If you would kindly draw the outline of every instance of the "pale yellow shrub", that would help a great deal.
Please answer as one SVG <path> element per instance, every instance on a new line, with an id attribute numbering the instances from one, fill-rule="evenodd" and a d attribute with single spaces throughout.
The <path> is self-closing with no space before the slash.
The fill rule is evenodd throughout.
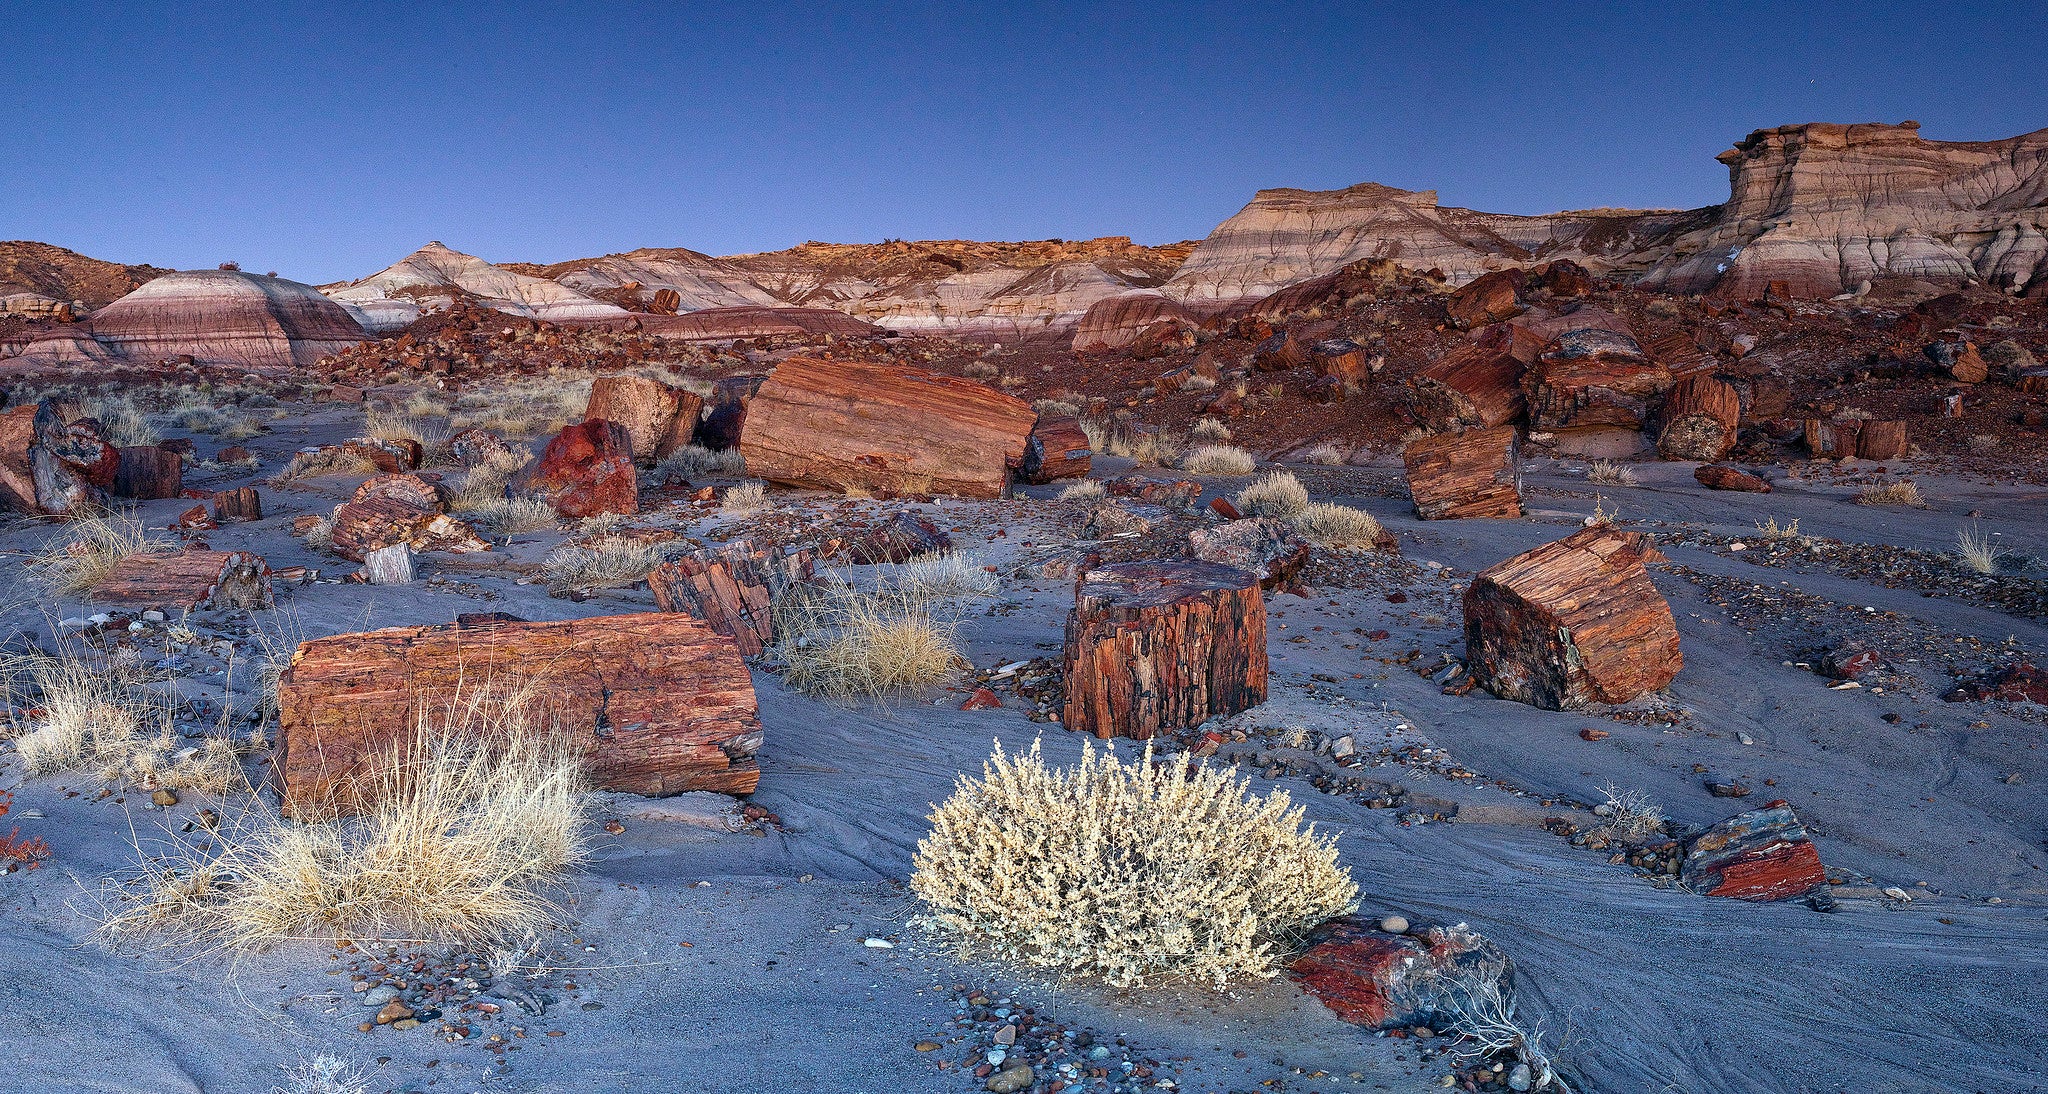
<path id="1" fill-rule="evenodd" d="M 1196 420 L 1189 433 L 1194 440 L 1209 442 L 1226 442 L 1232 439 L 1233 433 L 1224 422 L 1214 417 L 1203 417 Z"/>
<path id="2" fill-rule="evenodd" d="M 1238 491 L 1232 498 L 1234 506 L 1246 516 L 1261 516 L 1282 519 L 1290 519 L 1299 515 L 1309 507 L 1309 496 L 1306 489 L 1291 472 L 1275 471 L 1261 476 Z"/>
<path id="3" fill-rule="evenodd" d="M 1331 503 L 1311 503 L 1290 520 L 1297 534 L 1313 543 L 1327 547 L 1373 547 L 1383 531 L 1380 523 L 1367 511 Z"/>
<path id="4" fill-rule="evenodd" d="M 1638 479 L 1634 471 L 1629 465 L 1612 460 L 1602 459 L 1594 462 L 1587 473 L 1589 482 L 1607 485 L 1620 485 L 1633 486 L 1638 484 Z"/>
<path id="5" fill-rule="evenodd" d="M 1354 909 L 1358 889 L 1339 862 L 1333 838 L 1319 837 L 1281 789 L 1260 798 L 1237 778 L 1194 763 L 1185 753 L 1155 765 L 1150 747 L 1132 764 L 1085 744 L 1079 764 L 1068 771 L 1049 768 L 1035 742 L 1030 752 L 1012 759 L 998 747 L 979 780 L 961 777 L 952 796 L 931 813 L 932 831 L 917 845 L 910 887 L 931 911 L 924 921 L 975 953 L 1060 974 L 1098 978 L 1117 988 L 1183 978 L 1219 986 L 1241 977 L 1270 977 L 1311 927 Z"/>
<path id="6" fill-rule="evenodd" d="M 1241 448 L 1218 444 L 1204 444 L 1192 449 L 1180 459 L 1179 468 L 1191 474 L 1233 476 L 1250 475 L 1256 468 L 1256 462 L 1252 456 Z"/>
<path id="7" fill-rule="evenodd" d="M 736 485 L 727 490 L 721 499 L 721 512 L 734 517 L 748 517 L 771 507 L 766 499 L 766 484 L 758 480 Z"/>
<path id="8" fill-rule="evenodd" d="M 1058 495 L 1058 501 L 1087 502 L 1099 500 L 1107 496 L 1107 489 L 1100 481 L 1084 479 L 1064 487 Z"/>
<path id="9" fill-rule="evenodd" d="M 1869 506 L 1894 506 L 1924 508 L 1926 504 L 1915 482 L 1911 480 L 1898 480 L 1885 484 L 1866 487 L 1855 498 L 1857 504 Z"/>
<path id="10" fill-rule="evenodd" d="M 586 544 L 566 545 L 552 552 L 542 564 L 542 576 L 551 592 L 587 591 L 633 584 L 642 580 L 663 561 L 665 556 L 661 544 L 634 537 L 608 534 L 599 536 Z"/>
<path id="11" fill-rule="evenodd" d="M 858 590 L 841 581 L 796 587 L 775 606 L 778 651 L 787 666 L 785 679 L 793 688 L 836 699 L 879 699 L 896 692 L 921 692 L 950 681 L 965 662 L 958 635 L 958 622 L 940 605 L 888 585 L 873 591 Z"/>
<path id="12" fill-rule="evenodd" d="M 89 516 L 63 525 L 46 538 L 38 552 L 28 561 L 27 572 L 40 588 L 58 594 L 77 594 L 91 589 L 125 559 L 137 554 L 171 548 L 175 541 L 147 529 L 140 520 L 123 516 Z"/>

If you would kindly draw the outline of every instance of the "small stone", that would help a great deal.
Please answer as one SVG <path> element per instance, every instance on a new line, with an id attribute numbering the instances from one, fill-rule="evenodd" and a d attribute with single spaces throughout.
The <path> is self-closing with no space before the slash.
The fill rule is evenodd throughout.
<path id="1" fill-rule="evenodd" d="M 420 1022 L 413 1018 L 402 1018 L 391 1023 L 391 1027 L 396 1030 L 405 1030 L 415 1028 L 419 1026 Z"/>
<path id="2" fill-rule="evenodd" d="M 986 1089 L 994 1094 L 1015 1094 L 1030 1087 L 1036 1077 L 1030 1065 L 1021 1064 L 996 1073 L 987 1080 Z"/>
<path id="3" fill-rule="evenodd" d="M 1017 1036 L 1017 1029 L 1014 1024 L 1006 1025 L 996 1032 L 993 1039 L 996 1044 L 1007 1047 L 1015 1044 Z"/>
<path id="4" fill-rule="evenodd" d="M 1529 1065 L 1525 1063 L 1517 1063 L 1510 1073 L 1507 1081 L 1511 1090 L 1518 1091 L 1530 1091 L 1533 1081 L 1533 1076 Z"/>
<path id="5" fill-rule="evenodd" d="M 376 1023 L 382 1025 L 393 1024 L 413 1017 L 413 1011 L 398 999 L 392 999 L 380 1008 L 375 1017 Z"/>
<path id="6" fill-rule="evenodd" d="M 167 788 L 158 788 L 152 793 L 151 800 L 154 805 L 167 808 L 177 805 L 179 800 L 175 792 Z"/>
<path id="7" fill-rule="evenodd" d="M 874 937 L 869 937 L 863 940 L 863 945 L 868 948 L 875 949 L 893 949 L 895 944 L 885 939 Z"/>
<path id="8" fill-rule="evenodd" d="M 397 999 L 399 992 L 395 986 L 388 984 L 379 984 L 366 987 L 364 997 L 361 1001 L 361 1005 L 367 1007 L 381 1007 Z"/>
<path id="9" fill-rule="evenodd" d="M 932 1052 L 937 1050 L 941 1047 L 938 1043 L 929 1041 L 920 1041 L 913 1046 L 915 1051 L 922 1053 Z"/>
<path id="10" fill-rule="evenodd" d="M 1406 934 L 1411 924 L 1403 917 L 1398 915 L 1390 915 L 1382 919 L 1379 925 L 1382 931 L 1392 934 Z"/>

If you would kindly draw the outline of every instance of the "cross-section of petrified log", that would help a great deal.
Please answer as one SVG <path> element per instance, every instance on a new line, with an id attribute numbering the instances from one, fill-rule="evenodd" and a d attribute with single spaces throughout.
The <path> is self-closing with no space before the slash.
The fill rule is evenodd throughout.
<path id="1" fill-rule="evenodd" d="M 1645 355 L 1634 339 L 1622 331 L 1600 328 L 1569 330 L 1558 336 L 1523 377 L 1522 384 L 1528 403 L 1531 427 L 1546 430 L 1639 429 L 1645 424 L 1650 404 L 1672 384 L 1669 371 Z"/>
<path id="2" fill-rule="evenodd" d="M 1030 433 L 1019 469 L 1019 477 L 1028 483 L 1043 484 L 1062 479 L 1082 477 L 1089 473 L 1092 463 L 1092 450 L 1088 437 L 1075 418 L 1051 418 L 1039 420 Z"/>
<path id="3" fill-rule="evenodd" d="M 260 520 L 262 516 L 260 497 L 255 487 L 236 487 L 215 492 L 213 499 L 214 518 L 217 522 L 248 521 Z"/>
<path id="4" fill-rule="evenodd" d="M 1521 384 L 1524 373 L 1544 347 L 1540 338 L 1517 324 L 1497 324 L 1481 333 L 1472 341 L 1459 345 L 1423 369 L 1409 384 L 1408 403 L 1412 414 L 1427 428 L 1445 430 L 1471 426 L 1495 427 L 1518 421 L 1527 407 Z"/>
<path id="5" fill-rule="evenodd" d="M 124 447 L 119 450 L 120 465 L 115 479 L 114 492 L 124 497 L 146 500 L 159 500 L 177 497 L 182 489 L 183 457 L 178 452 L 155 445 Z"/>
<path id="6" fill-rule="evenodd" d="M 774 641 L 772 601 L 790 585 L 811 580 L 816 558 L 808 548 L 787 553 L 775 548 L 761 549 L 748 540 L 738 540 L 715 549 L 701 550 L 671 558 L 649 574 L 647 580 L 659 608 L 666 612 L 681 612 L 705 621 L 719 634 L 733 638 L 742 656 L 756 656 Z"/>
<path id="7" fill-rule="evenodd" d="M 1446 435 L 1411 440 L 1404 454 L 1408 485 L 1419 516 L 1425 520 L 1471 518 L 1515 518 L 1521 516 L 1519 500 L 1520 468 L 1516 432 L 1513 426 L 1489 429 L 1469 429 Z"/>
<path id="8" fill-rule="evenodd" d="M 1212 717 L 1236 713 L 1265 701 L 1267 688 L 1266 613 L 1258 577 L 1250 572 L 1209 562 L 1182 560 L 1119 564 L 1086 570 L 1077 585 L 1076 602 L 1067 619 L 1064 644 L 1065 726 L 1105 738 L 1120 736 L 1143 738 L 1196 725 Z"/>
<path id="9" fill-rule="evenodd" d="M 442 724 L 459 705 L 479 695 L 520 696 L 529 722 L 564 732 L 582 755 L 588 778 L 598 788 L 658 796 L 699 789 L 746 795 L 756 787 L 762 732 L 753 684 L 733 642 L 693 617 L 667 612 L 534 623 L 494 616 L 433 627 L 401 627 L 302 642 L 280 680 L 279 776 L 286 810 L 301 819 L 361 811 L 379 776 L 421 727 Z"/>
<path id="10" fill-rule="evenodd" d="M 543 497 L 564 517 L 579 519 L 605 513 L 638 513 L 638 484 L 632 456 L 631 440 L 624 427 L 608 420 L 591 419 L 566 427 L 548 443 L 539 461 L 524 474 L 522 487 Z"/>
<path id="11" fill-rule="evenodd" d="M 1501 562 L 1476 576 L 1464 595 L 1467 665 L 1479 683 L 1501 697 L 1548 709 L 1573 709 L 1593 702 L 1620 703 L 1667 685 L 1683 665 L 1674 616 L 1643 567 L 1651 548 L 1644 534 L 1598 525 Z"/>
<path id="12" fill-rule="evenodd" d="M 272 607 L 270 573 L 262 557 L 246 552 L 185 551 L 139 553 L 121 561 L 91 589 L 90 597 L 97 602 L 147 609 L 178 611 L 228 608 L 259 609 Z"/>
<path id="13" fill-rule="evenodd" d="M 1739 392 L 1732 385 L 1709 374 L 1695 374 L 1678 381 L 1668 392 L 1660 416 L 1662 424 L 1657 441 L 1658 450 L 1666 459 L 1708 461 L 1720 459 L 1735 445 L 1741 412 Z"/>
<path id="14" fill-rule="evenodd" d="M 978 383 L 908 366 L 793 358 L 780 364 L 748 404 L 739 447 L 749 473 L 780 484 L 835 490 L 854 488 L 885 496 L 932 493 L 982 498 L 1000 497 L 1011 469 L 1020 463 L 1036 417 L 1029 404 Z"/>
<path id="15" fill-rule="evenodd" d="M 1884 461 L 1899 459 L 1905 456 L 1909 450 L 1907 424 L 1901 420 L 1879 421 L 1864 421 L 1856 437 L 1857 455 L 1865 459 Z"/>
<path id="16" fill-rule="evenodd" d="M 443 512 L 443 500 L 437 487 L 413 474 L 392 474 L 373 477 L 359 486 L 349 501 L 334 509 L 331 519 L 331 545 L 336 554 L 361 563 L 370 552 L 403 543 L 418 551 L 470 552 L 488 550 L 488 546 L 466 523 Z"/>
<path id="17" fill-rule="evenodd" d="M 1786 802 L 1780 800 L 1724 820 L 1690 840 L 1680 870 L 1680 879 L 1688 888 L 1705 895 L 1757 901 L 1772 901 L 1803 895 L 1825 884 L 1825 870 L 1809 834 Z"/>

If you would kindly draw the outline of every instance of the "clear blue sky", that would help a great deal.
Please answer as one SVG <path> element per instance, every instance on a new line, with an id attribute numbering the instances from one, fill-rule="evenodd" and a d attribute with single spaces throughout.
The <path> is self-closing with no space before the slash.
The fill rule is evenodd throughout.
<path id="1" fill-rule="evenodd" d="M 431 238 L 490 259 L 551 261 L 647 246 L 686 246 L 716 254 L 775 249 L 810 239 L 1132 237 L 1146 243 L 1200 237 L 1263 187 L 1335 188 L 1366 180 L 1440 191 L 1444 203 L 1525 213 L 1598 205 L 1696 207 L 1726 198 L 1726 170 L 1710 158 L 1755 128 L 1802 121 L 1919 121 L 1930 139 L 1989 139 L 2048 126 L 2040 4 L 1625 4 L 1212 4 L 1149 8 L 1025 3 L 788 7 L 783 14 L 654 3 L 282 3 L 206 6 L 3 4 L 8 43 L 0 69 L 0 237 L 44 240 L 108 259 L 193 269 L 228 260 L 314 282 L 365 276 Z"/>

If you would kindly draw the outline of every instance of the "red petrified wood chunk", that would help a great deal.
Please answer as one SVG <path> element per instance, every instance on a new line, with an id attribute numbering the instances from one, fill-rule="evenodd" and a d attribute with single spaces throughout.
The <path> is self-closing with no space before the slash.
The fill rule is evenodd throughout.
<path id="1" fill-rule="evenodd" d="M 774 642 L 772 603 L 789 585 L 811 581 L 815 557 L 808 549 L 785 553 L 775 549 L 759 550 L 748 540 L 738 540 L 716 549 L 701 550 L 667 560 L 646 578 L 659 608 L 666 612 L 683 612 L 705 621 L 719 634 L 733 638 L 742 656 L 756 656 Z"/>
<path id="2" fill-rule="evenodd" d="M 1696 481 L 1711 489 L 1764 493 L 1772 492 L 1771 484 L 1759 476 L 1735 467 L 1724 465 L 1708 464 L 1696 468 L 1694 474 Z"/>
<path id="3" fill-rule="evenodd" d="M 349 501 L 334 509 L 331 519 L 331 547 L 340 556 L 361 563 L 370 552 L 404 543 L 416 551 L 473 552 L 489 548 L 466 523 L 443 513 L 443 500 L 437 487 L 413 474 L 392 474 L 373 477 L 359 486 Z"/>
<path id="4" fill-rule="evenodd" d="M 630 437 L 624 427 L 608 420 L 592 419 L 565 428 L 548 443 L 539 461 L 524 475 L 524 488 L 543 497 L 564 517 L 579 519 L 605 513 L 633 514 L 639 511 L 637 480 Z"/>
<path id="5" fill-rule="evenodd" d="M 1816 848 L 1803 825 L 1782 799 L 1722 821 L 1690 840 L 1680 870 L 1680 879 L 1688 888 L 1706 895 L 1757 901 L 1774 901 L 1803 895 L 1825 884 L 1825 873 Z"/>
<path id="6" fill-rule="evenodd" d="M 616 421 L 627 430 L 635 460 L 647 465 L 692 442 L 703 405 L 701 396 L 648 377 L 626 375 L 600 376 L 593 383 L 584 416 L 586 420 Z"/>
<path id="7" fill-rule="evenodd" d="M 1019 467 L 1019 477 L 1031 484 L 1042 484 L 1062 479 L 1087 476 L 1092 464 L 1092 449 L 1088 438 L 1076 419 L 1070 418 L 1041 419 L 1034 427 L 1027 441 L 1025 452 Z"/>
<path id="8" fill-rule="evenodd" d="M 152 552 L 133 555 L 121 561 L 91 589 L 90 597 L 97 602 L 140 608 L 178 611 L 233 608 L 260 609 L 272 607 L 270 575 L 263 558 L 247 552 L 198 551 Z"/>
<path id="9" fill-rule="evenodd" d="M 1310 934 L 1308 948 L 1288 965 L 1290 974 L 1342 1020 L 1373 1029 L 1394 1029 L 1437 1024 L 1440 994 L 1427 989 L 1433 974 L 1489 978 L 1505 987 L 1512 967 L 1497 948 L 1469 929 L 1430 927 L 1399 935 L 1382 932 L 1373 922 L 1357 917 L 1345 917 L 1324 923 Z"/>
<path id="10" fill-rule="evenodd" d="M 1411 440 L 1404 454 L 1409 490 L 1422 520 L 1474 518 L 1516 518 L 1522 515 L 1519 501 L 1520 465 L 1516 431 L 1512 426 L 1490 429 L 1469 429 L 1447 435 Z"/>
<path id="11" fill-rule="evenodd" d="M 1253 572 L 1265 589 L 1285 588 L 1292 585 L 1310 556 L 1310 546 L 1287 522 L 1266 517 L 1231 521 L 1211 527 L 1198 527 L 1189 532 L 1190 554 L 1195 558 Z"/>
<path id="12" fill-rule="evenodd" d="M 645 613 L 535 624 L 502 617 L 434 627 L 401 627 L 302 642 L 279 682 L 279 774 L 286 811 L 302 820 L 361 811 L 391 761 L 423 723 L 430 726 L 462 700 L 484 694 L 526 695 L 534 725 L 559 727 L 581 752 L 588 777 L 597 788 L 658 796 L 697 789 L 747 795 L 756 787 L 762 734 L 755 692 L 735 644 L 699 620 L 680 614 Z"/>
<path id="13" fill-rule="evenodd" d="M 1212 717 L 1236 713 L 1265 701 L 1267 688 L 1266 613 L 1258 577 L 1247 570 L 1196 560 L 1108 565 L 1084 571 L 1077 586 L 1076 603 L 1067 620 L 1063 655 L 1066 686 L 1064 721 L 1067 728 L 1106 737 L 1146 738 L 1196 725 Z"/>
<path id="14" fill-rule="evenodd" d="M 1468 667 L 1477 681 L 1496 695 L 1547 709 L 1573 709 L 1593 702 L 1620 703 L 1667 685 L 1683 665 L 1675 621 L 1668 604 L 1649 579 L 1643 564 L 1653 550 L 1644 534 L 1601 524 L 1504 561 L 1476 576 L 1464 595 Z"/>
<path id="15" fill-rule="evenodd" d="M 183 455 L 158 445 L 119 448 L 119 466 L 113 491 L 121 496 L 143 500 L 160 500 L 178 497 L 182 487 Z"/>

